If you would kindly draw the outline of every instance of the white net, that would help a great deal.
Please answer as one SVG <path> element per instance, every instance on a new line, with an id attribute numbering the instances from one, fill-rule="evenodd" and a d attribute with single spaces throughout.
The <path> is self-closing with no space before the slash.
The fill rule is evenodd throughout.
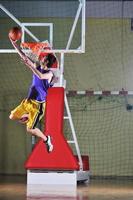
<path id="1" fill-rule="evenodd" d="M 78 94 L 79 95 L 69 94 L 68 97 L 70 108 L 75 126 L 80 147 L 82 155 L 89 155 L 90 159 L 90 167 L 92 176 L 100 177 L 117 178 L 123 177 L 127 178 L 132 178 L 133 170 L 132 166 L 133 164 L 132 157 L 133 145 L 132 147 L 133 137 L 132 133 L 133 131 L 132 119 L 133 115 L 132 109 L 133 101 L 133 96 L 127 96 L 128 102 L 130 106 L 126 104 L 126 100 L 124 96 L 107 95 L 99 95 L 93 96 Z M 68 122 L 65 123 L 64 131 L 68 139 L 68 140 L 72 139 L 71 135 L 71 131 L 68 125 Z"/>

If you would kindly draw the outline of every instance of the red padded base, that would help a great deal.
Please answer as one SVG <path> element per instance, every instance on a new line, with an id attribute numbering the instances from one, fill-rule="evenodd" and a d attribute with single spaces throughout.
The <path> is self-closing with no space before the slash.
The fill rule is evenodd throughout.
<path id="1" fill-rule="evenodd" d="M 89 163 L 89 159 L 88 155 L 82 155 L 81 158 L 82 158 L 83 166 L 83 171 L 89 171 L 90 169 Z M 78 156 L 76 154 L 75 157 L 77 160 L 78 162 Z"/>
<path id="2" fill-rule="evenodd" d="M 73 153 L 67 142 L 64 137 L 63 132 L 63 126 L 64 106 L 64 88 L 58 87 L 56 88 L 50 88 L 48 91 L 47 102 L 46 106 L 45 119 L 46 126 L 45 127 L 45 133 L 51 135 L 52 137 L 52 142 L 54 146 L 53 152 L 49 153 L 47 152 L 46 147 L 42 140 L 39 141 L 35 146 L 32 152 L 27 160 L 25 164 L 25 168 L 28 169 L 38 169 L 59 170 L 75 170 L 79 169 L 79 165 L 77 160 L 73 154 Z"/>

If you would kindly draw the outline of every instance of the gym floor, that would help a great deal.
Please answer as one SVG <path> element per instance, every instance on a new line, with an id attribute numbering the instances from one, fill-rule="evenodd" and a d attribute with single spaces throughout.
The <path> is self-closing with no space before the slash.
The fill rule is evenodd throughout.
<path id="1" fill-rule="evenodd" d="M 27 197 L 26 194 L 26 176 L 7 176 L 1 175 L 0 178 L 0 200 L 35 200 L 39 199 L 54 200 L 61 200 L 59 199 L 66 200 L 133 200 L 133 182 L 132 180 L 124 181 L 117 180 L 113 180 L 105 179 L 107 180 L 97 179 L 92 179 L 91 178 L 90 183 L 79 183 L 77 187 L 77 190 L 76 195 L 72 196 L 71 197 L 68 193 L 64 195 L 59 193 L 59 195 L 53 195 L 49 194 L 42 196 L 36 196 Z"/>

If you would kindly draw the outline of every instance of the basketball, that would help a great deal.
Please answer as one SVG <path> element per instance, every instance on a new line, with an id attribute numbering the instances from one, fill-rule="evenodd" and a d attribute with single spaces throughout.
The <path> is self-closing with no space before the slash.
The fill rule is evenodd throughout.
<path id="1" fill-rule="evenodd" d="M 10 38 L 14 41 L 16 41 L 20 39 L 22 35 L 22 33 L 21 28 L 17 27 L 12 27 L 14 28 L 10 29 L 8 36 L 9 34 L 9 38 Z"/>

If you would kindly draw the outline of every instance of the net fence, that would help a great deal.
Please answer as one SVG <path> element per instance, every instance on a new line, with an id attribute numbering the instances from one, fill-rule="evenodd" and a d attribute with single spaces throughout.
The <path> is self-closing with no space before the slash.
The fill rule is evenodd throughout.
<path id="1" fill-rule="evenodd" d="M 129 107 L 127 107 L 127 99 L 123 96 L 116 96 L 112 95 L 106 96 L 102 96 L 98 95 L 94 96 L 82 95 L 69 95 L 68 98 L 70 109 L 72 113 L 72 117 L 74 122 L 78 140 L 82 155 L 89 155 L 90 159 L 90 167 L 92 175 L 97 177 L 101 176 L 108 177 L 125 177 L 132 178 L 133 169 L 132 166 L 132 155 L 133 145 L 132 147 L 133 138 L 132 131 L 133 133 L 132 121 L 133 113 Z M 72 139 L 71 136 L 71 131 L 68 125 L 68 122 L 65 122 L 65 127 L 64 131 L 68 139 Z M 128 101 L 131 105 L 133 101 L 133 96 L 128 96 Z M 73 145 L 73 149 L 75 149 Z"/>
<path id="2" fill-rule="evenodd" d="M 121 0 L 117 1 L 99 1 L 91 0 L 86 2 L 86 50 L 84 54 L 65 54 L 64 71 L 64 76 L 67 81 L 66 90 L 79 91 L 91 90 L 98 91 L 108 90 L 109 91 L 119 91 L 123 89 L 127 91 L 133 91 L 132 85 L 133 81 L 132 59 L 133 47 L 132 16 L 133 2 Z M 67 95 L 72 116 L 81 152 L 84 155 L 89 155 L 90 161 L 90 165 L 92 176 L 108 177 L 112 176 L 133 178 L 133 160 L 132 162 L 133 142 L 132 109 L 133 99 L 133 95 L 83 95 Z M 23 163 L 27 157 L 28 152 L 30 152 L 30 136 L 26 136 L 24 127 L 18 124 L 9 121 L 8 117 L 10 110 L 14 108 L 21 100 L 27 96 L 28 88 L 31 82 L 32 74 L 21 62 L 19 56 L 14 53 L 0 53 L 0 122 L 2 125 L 0 129 L 1 140 L 0 141 L 0 161 L 2 164 L 0 167 L 0 173 L 25 173 L 24 169 L 22 169 Z M 50 0 L 44 1 L 15 1 L 0 1 L 0 5 L 4 6 L 12 14 L 22 23 L 53 23 L 53 48 L 64 49 L 66 47 L 71 30 L 80 1 L 67 1 L 61 0 L 54 1 Z M 8 38 L 8 32 L 10 28 L 17 25 L 1 8 L 0 11 L 0 49 L 13 49 Z M 30 26 L 28 28 L 40 41 L 49 40 L 49 28 L 40 26 L 36 27 Z M 72 40 L 71 48 L 78 49 L 81 44 L 81 13 Z M 67 139 L 72 139 L 71 130 L 68 122 L 64 122 L 64 132 Z M 34 39 L 25 33 L 25 40 L 32 42 Z M 14 157 L 17 147 L 18 155 Z M 4 146 L 8 146 L 5 151 Z M 59 53 L 56 57 L 60 58 Z"/>

